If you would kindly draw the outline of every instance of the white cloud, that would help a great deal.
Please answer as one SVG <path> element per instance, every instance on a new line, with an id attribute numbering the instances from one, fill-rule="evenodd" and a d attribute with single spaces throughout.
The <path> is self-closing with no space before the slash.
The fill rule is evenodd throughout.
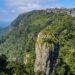
<path id="1" fill-rule="evenodd" d="M 1 9 L 0 12 L 0 21 L 10 21 L 14 19 L 16 16 L 17 18 L 16 11 L 17 10 L 11 9 L 12 10 L 5 9 Z"/>
<path id="2" fill-rule="evenodd" d="M 5 0 L 5 8 L 1 10 L 0 11 L 0 20 L 11 20 L 15 18 L 15 17 L 21 13 L 33 10 L 41 9 L 51 7 L 57 7 L 58 5 L 58 1 L 60 0 Z"/>
<path id="3" fill-rule="evenodd" d="M 46 4 L 47 6 L 47 3 L 52 3 L 50 2 L 54 3 L 59 0 L 6 0 L 6 2 L 7 6 L 12 8 L 15 9 L 17 10 L 15 11 L 22 12 L 29 11 L 30 10 L 39 9 L 43 8 L 42 4 Z"/>

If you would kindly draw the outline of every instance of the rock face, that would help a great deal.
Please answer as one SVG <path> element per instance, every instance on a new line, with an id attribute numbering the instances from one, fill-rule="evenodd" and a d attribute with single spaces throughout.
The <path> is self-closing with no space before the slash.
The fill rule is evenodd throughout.
<path id="1" fill-rule="evenodd" d="M 46 9 L 47 12 L 51 13 L 51 12 L 59 14 L 58 13 L 69 15 L 71 15 L 73 17 L 75 17 L 75 9 L 71 9 L 59 8 L 55 8 L 53 9 Z"/>
<path id="2" fill-rule="evenodd" d="M 59 47 L 57 43 L 57 40 L 54 36 L 54 35 L 49 32 L 44 32 L 42 33 L 43 32 L 39 33 L 36 44 L 36 57 L 34 70 L 37 75 L 41 75 L 39 74 L 46 75 L 50 75 L 50 74 L 52 71 L 57 60 L 58 56 L 59 52 L 58 54 Z"/>

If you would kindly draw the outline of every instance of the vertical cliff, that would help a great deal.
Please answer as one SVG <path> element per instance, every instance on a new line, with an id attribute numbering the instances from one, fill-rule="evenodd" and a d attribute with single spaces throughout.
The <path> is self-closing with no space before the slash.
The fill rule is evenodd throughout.
<path id="1" fill-rule="evenodd" d="M 35 67 L 34 69 L 35 73 L 39 75 L 41 74 L 45 75 L 43 74 L 48 75 L 52 72 L 52 71 L 54 67 L 54 66 L 56 63 L 58 57 L 59 51 L 59 45 L 57 39 L 53 34 L 48 31 L 45 32 L 44 30 L 42 33 L 41 31 L 38 35 L 36 43 L 36 54 Z"/>

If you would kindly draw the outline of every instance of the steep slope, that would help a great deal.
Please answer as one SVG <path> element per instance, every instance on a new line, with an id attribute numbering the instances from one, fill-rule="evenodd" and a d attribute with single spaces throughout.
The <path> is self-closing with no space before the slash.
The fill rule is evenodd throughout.
<path id="1" fill-rule="evenodd" d="M 75 31 L 74 18 L 73 18 L 70 16 L 62 16 L 62 20 L 61 18 L 57 18 L 57 21 L 54 21 L 52 25 L 46 26 L 48 27 L 44 29 L 41 33 L 43 34 L 40 35 L 39 33 L 37 40 L 39 39 L 40 40 L 38 44 L 38 40 L 36 43 L 36 56 L 35 67 L 34 71 L 38 73 L 38 75 L 43 74 L 48 75 L 52 74 L 51 75 L 75 75 L 74 68 L 75 67 L 74 64 L 75 60 L 74 57 L 73 53 L 74 55 L 75 45 L 75 39 L 74 41 L 75 35 Z M 41 41 L 43 42 L 41 46 Z M 58 43 L 56 45 L 55 41 L 56 42 Z M 56 39 L 59 40 L 57 42 Z M 52 40 L 51 38 L 52 36 Z M 55 39 L 53 38 L 57 38 Z"/>
<path id="2" fill-rule="evenodd" d="M 23 17 L 20 22 L 19 20 L 18 23 L 16 21 L 10 25 L 13 25 L 11 26 L 12 28 L 10 32 L 7 36 L 7 37 L 6 41 L 2 44 L 0 48 L 1 48 L 1 53 L 3 51 L 4 54 L 8 54 L 8 58 L 9 56 L 11 60 L 12 58 L 15 59 L 14 57 L 16 56 L 18 57 L 18 55 L 16 55 L 25 50 L 26 51 L 30 51 L 34 49 L 34 45 L 35 46 L 33 41 L 34 41 L 39 31 L 40 31 L 44 28 L 46 27 L 48 22 L 51 22 L 53 14 L 54 13 L 50 14 L 44 12 L 38 11 L 33 11 L 25 14 L 23 14 Z M 20 52 L 16 54 L 15 55 L 16 52 Z M 11 57 L 12 55 L 13 57 Z"/>
<path id="3" fill-rule="evenodd" d="M 75 65 L 74 64 L 75 60 L 74 58 L 75 54 L 74 49 L 75 51 L 75 17 L 71 17 L 70 15 L 66 15 L 63 13 L 64 14 L 59 13 L 49 12 L 41 10 L 39 11 L 33 11 L 26 13 L 22 14 L 14 20 L 11 24 L 11 29 L 9 33 L 5 36 L 5 40 L 0 44 L 0 52 L 1 54 L 5 54 L 8 58 L 8 60 L 12 62 L 12 61 L 16 61 L 20 63 L 24 63 L 26 66 L 26 68 L 29 73 L 29 75 L 34 75 L 34 69 L 36 74 L 36 71 L 38 75 L 40 75 L 42 73 L 48 75 L 50 74 L 55 75 L 68 75 L 73 73 L 75 75 L 75 71 L 74 73 L 75 67 L 74 69 Z M 40 47 L 40 49 L 37 45 L 37 41 Z M 40 68 L 40 64 L 38 67 L 38 63 L 42 64 Z M 69 70 L 65 67 L 68 66 L 69 68 Z M 37 40 L 39 39 L 40 41 L 38 42 Z M 42 70 L 41 68 L 44 66 L 44 67 Z M 34 66 L 34 62 L 35 64 L 35 69 Z M 36 69 L 39 67 L 39 70 Z M 46 54 L 46 50 L 47 48 L 47 52 Z M 45 54 L 46 56 L 44 59 Z M 52 47 L 50 47 L 50 46 L 54 46 Z M 41 53 L 41 54 L 38 53 L 42 52 Z M 37 57 L 40 56 L 40 58 Z M 42 55 L 43 57 L 43 58 L 41 57 Z M 39 34 L 42 33 L 41 35 Z M 49 38 L 46 37 L 48 36 Z M 36 49 L 36 54 L 35 52 Z M 42 61 L 37 61 L 40 60 Z M 47 69 L 49 70 L 44 70 Z M 42 42 L 42 46 L 41 44 Z M 48 49 L 48 45 L 49 47 Z M 58 47 L 59 45 L 59 49 Z M 50 50 L 50 54 L 49 52 Z M 45 38 L 42 38 L 43 37 Z"/>

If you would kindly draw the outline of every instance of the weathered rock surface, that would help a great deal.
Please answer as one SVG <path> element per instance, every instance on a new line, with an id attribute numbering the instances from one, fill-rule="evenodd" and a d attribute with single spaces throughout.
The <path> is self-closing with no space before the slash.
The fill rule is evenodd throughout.
<path id="1" fill-rule="evenodd" d="M 54 35 L 49 32 L 44 32 L 42 33 L 43 32 L 39 33 L 36 44 L 36 57 L 34 70 L 37 75 L 43 74 L 44 75 L 49 75 L 52 71 L 57 60 L 58 56 L 58 50 L 59 46 L 58 46 L 56 37 L 54 37 Z"/>
<path id="2" fill-rule="evenodd" d="M 53 8 L 55 9 L 51 8 L 53 9 L 49 8 L 51 9 L 46 9 L 46 12 L 52 13 L 51 12 L 59 14 L 60 13 L 68 15 L 72 15 L 70 16 L 75 17 L 75 9 L 71 9 L 59 8 Z"/>

